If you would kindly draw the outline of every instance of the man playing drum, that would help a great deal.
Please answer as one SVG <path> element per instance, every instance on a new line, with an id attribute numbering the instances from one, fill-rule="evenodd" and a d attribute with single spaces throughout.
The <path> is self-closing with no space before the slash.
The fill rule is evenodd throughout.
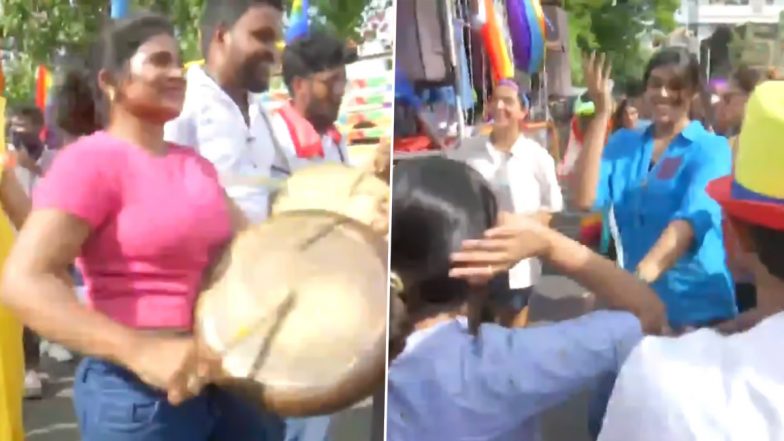
<path id="1" fill-rule="evenodd" d="M 282 72 L 291 100 L 273 115 L 271 119 L 274 136 L 279 143 L 280 148 L 274 165 L 275 169 L 287 169 L 291 172 L 315 164 L 329 162 L 351 165 L 344 137 L 337 129 L 335 125 L 347 85 L 346 65 L 356 60 L 356 52 L 348 48 L 344 41 L 328 33 L 314 31 L 307 36 L 294 40 L 285 47 L 282 57 Z M 330 420 L 328 416 L 300 419 L 291 419 L 287 421 L 286 441 L 322 441 L 327 439 Z"/>

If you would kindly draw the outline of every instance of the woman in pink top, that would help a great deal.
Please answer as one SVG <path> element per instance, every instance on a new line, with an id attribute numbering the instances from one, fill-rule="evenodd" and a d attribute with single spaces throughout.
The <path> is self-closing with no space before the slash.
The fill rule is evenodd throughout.
<path id="1" fill-rule="evenodd" d="M 145 15 L 113 23 L 102 35 L 93 57 L 93 66 L 79 90 L 91 93 L 73 100 L 75 108 L 91 101 L 89 121 L 96 121 L 95 133 L 88 133 L 60 153 L 34 196 L 34 207 L 9 257 L 2 281 L 2 300 L 32 329 L 49 339 L 61 342 L 86 356 L 75 375 L 74 400 L 83 441 L 139 441 L 282 440 L 282 423 L 213 386 L 200 387 L 209 381 L 216 360 L 198 351 L 192 333 L 194 303 L 207 267 L 245 220 L 225 195 L 212 165 L 192 150 L 163 142 L 163 125 L 181 112 L 186 87 L 173 28 L 164 17 Z M 67 270 L 75 258 L 86 281 L 89 306 L 82 306 L 73 294 Z"/>

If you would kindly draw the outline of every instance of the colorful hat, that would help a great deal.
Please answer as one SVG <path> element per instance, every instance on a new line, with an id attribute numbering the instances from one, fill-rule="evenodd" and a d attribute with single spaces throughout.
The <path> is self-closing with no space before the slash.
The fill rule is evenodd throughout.
<path id="1" fill-rule="evenodd" d="M 777 141 L 784 133 L 784 81 L 768 81 L 759 85 L 749 99 L 736 153 L 733 175 L 717 179 L 708 184 L 707 193 L 720 204 L 728 215 L 746 222 L 778 230 L 784 230 L 784 159 L 784 151 Z"/>

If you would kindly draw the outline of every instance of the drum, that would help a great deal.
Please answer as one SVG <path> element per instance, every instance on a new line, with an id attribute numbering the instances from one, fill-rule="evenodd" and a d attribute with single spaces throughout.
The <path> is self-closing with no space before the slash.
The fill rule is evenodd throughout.
<path id="1" fill-rule="evenodd" d="M 215 281 L 201 293 L 196 312 L 197 334 L 207 346 L 220 355 L 228 378 L 218 383 L 242 394 L 281 416 L 307 416 L 334 413 L 371 396 L 384 382 L 387 341 L 388 270 L 387 265 L 388 243 L 383 235 L 371 227 L 379 222 L 374 202 L 388 197 L 388 187 L 382 182 L 381 189 L 366 174 L 343 167 L 319 167 L 305 169 L 290 178 L 283 186 L 275 201 L 273 215 L 266 221 L 239 234 L 224 255 Z"/>
<path id="2" fill-rule="evenodd" d="M 304 168 L 289 178 L 276 193 L 272 205 L 272 216 L 288 212 L 304 210 L 323 210 L 341 214 L 371 227 L 385 237 L 388 232 L 388 226 L 390 190 L 388 184 L 367 170 L 349 167 L 341 164 L 325 163 Z"/>

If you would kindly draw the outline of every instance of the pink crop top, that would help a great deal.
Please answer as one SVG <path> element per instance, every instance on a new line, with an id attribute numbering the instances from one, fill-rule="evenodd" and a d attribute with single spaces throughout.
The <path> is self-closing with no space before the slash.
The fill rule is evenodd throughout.
<path id="1" fill-rule="evenodd" d="M 136 328 L 191 329 L 193 325 L 193 310 L 203 272 L 213 256 L 231 236 L 231 224 L 228 206 L 214 167 L 194 150 L 172 145 L 165 155 L 157 156 L 102 131 L 67 146 L 58 156 L 34 193 L 35 210 L 50 209 L 64 211 L 85 221 L 93 228 L 76 263 L 83 273 L 88 300 L 91 307 L 124 324 Z"/>

